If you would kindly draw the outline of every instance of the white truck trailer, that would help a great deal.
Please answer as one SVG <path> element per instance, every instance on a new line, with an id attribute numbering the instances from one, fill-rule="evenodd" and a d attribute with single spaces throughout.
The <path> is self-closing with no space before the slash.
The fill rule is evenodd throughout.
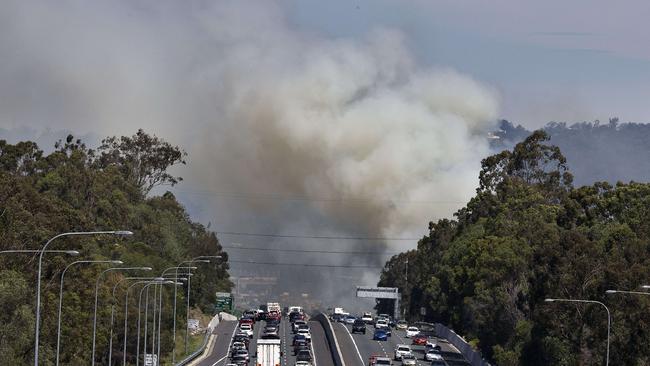
<path id="1" fill-rule="evenodd" d="M 257 342 L 257 357 L 256 366 L 281 366 L 281 340 L 277 339 L 259 339 Z"/>

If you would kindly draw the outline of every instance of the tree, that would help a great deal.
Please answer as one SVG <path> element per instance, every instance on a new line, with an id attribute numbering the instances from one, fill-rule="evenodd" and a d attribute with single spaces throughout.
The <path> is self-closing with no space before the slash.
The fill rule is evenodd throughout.
<path id="1" fill-rule="evenodd" d="M 181 181 L 183 177 L 173 176 L 167 170 L 177 164 L 186 164 L 184 158 L 188 155 L 185 151 L 162 140 L 155 136 L 150 136 L 140 128 L 137 133 L 130 137 L 123 136 L 119 138 L 114 136 L 102 140 L 102 145 L 98 148 L 99 154 L 97 163 L 100 168 L 105 169 L 112 165 L 118 166 L 123 175 L 140 189 L 145 196 L 155 187 L 161 185 L 174 185 Z"/>

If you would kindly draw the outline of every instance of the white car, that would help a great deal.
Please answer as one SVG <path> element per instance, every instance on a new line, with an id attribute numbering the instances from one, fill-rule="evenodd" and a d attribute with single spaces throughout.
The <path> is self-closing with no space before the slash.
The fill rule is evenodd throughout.
<path id="1" fill-rule="evenodd" d="M 244 333 L 250 338 L 252 338 L 254 333 L 251 325 L 249 324 L 242 324 L 238 327 L 240 328 L 240 332 Z"/>
<path id="2" fill-rule="evenodd" d="M 373 322 L 373 318 L 371 313 L 365 312 L 361 318 L 364 322 L 368 324 Z"/>
<path id="3" fill-rule="evenodd" d="M 307 329 L 299 329 L 297 333 L 297 334 L 304 335 L 306 339 L 306 340 L 311 341 L 311 335 L 309 330 Z"/>
<path id="4" fill-rule="evenodd" d="M 294 365 L 295 366 L 311 366 L 311 363 L 307 361 L 296 361 Z"/>
<path id="5" fill-rule="evenodd" d="M 407 366 L 415 366 L 416 364 L 416 359 L 414 355 L 412 354 L 403 354 L 401 358 L 402 365 Z"/>
<path id="6" fill-rule="evenodd" d="M 406 328 L 406 337 L 408 338 L 413 337 L 419 334 L 419 329 L 416 327 L 411 327 L 413 326 Z"/>
<path id="7" fill-rule="evenodd" d="M 423 359 L 427 361 L 442 360 L 444 360 L 441 354 L 440 355 L 440 351 L 433 349 L 431 349 L 427 351 L 426 352 Z"/>
<path id="8" fill-rule="evenodd" d="M 389 327 L 388 321 L 384 319 L 380 319 L 376 321 L 374 327 L 377 329 L 388 329 Z"/>
<path id="9" fill-rule="evenodd" d="M 401 344 L 399 345 L 398 345 L 394 352 L 394 358 L 395 360 L 399 360 L 405 355 L 412 355 L 412 352 L 410 346 L 402 344 Z"/>

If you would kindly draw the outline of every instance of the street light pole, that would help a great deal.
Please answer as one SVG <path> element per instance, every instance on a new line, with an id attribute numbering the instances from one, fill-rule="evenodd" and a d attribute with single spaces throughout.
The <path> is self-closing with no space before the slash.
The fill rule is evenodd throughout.
<path id="1" fill-rule="evenodd" d="M 596 304 L 600 305 L 605 308 L 608 317 L 607 336 L 606 360 L 606 366 L 610 365 L 609 364 L 609 352 L 610 336 L 611 320 L 611 316 L 610 311 L 606 305 L 601 302 L 593 300 L 571 299 L 564 299 L 546 298 L 544 302 L 562 302 L 583 303 L 587 303 Z"/>
<path id="2" fill-rule="evenodd" d="M 35 322 L 35 337 L 34 360 L 34 366 L 38 366 L 39 358 L 39 344 L 40 322 L 40 300 L 41 294 L 40 292 L 41 284 L 42 262 L 43 256 L 47 248 L 55 239 L 66 236 L 98 235 L 104 234 L 117 235 L 132 235 L 133 233 L 129 231 L 88 231 L 86 232 L 68 232 L 59 234 L 49 239 L 40 251 L 38 264 L 37 281 L 36 311 Z"/>
<path id="3" fill-rule="evenodd" d="M 173 305 L 173 316 L 172 339 L 172 364 L 175 364 L 175 352 L 176 330 L 176 325 L 177 293 L 177 286 L 174 286 Z M 168 268 L 163 271 L 163 275 L 170 270 L 175 270 L 174 279 L 176 282 L 178 279 L 178 269 L 187 269 L 187 275 L 189 278 L 192 274 L 191 275 L 190 271 L 198 268 L 189 266 L 185 267 L 182 267 L 182 263 L 177 266 Z"/>
<path id="4" fill-rule="evenodd" d="M 146 283 L 150 283 L 154 281 L 159 281 L 164 279 L 160 278 L 150 277 L 151 280 L 143 281 L 139 281 L 134 283 L 127 288 L 125 296 L 125 310 L 124 323 L 123 356 L 123 366 L 126 366 L 127 344 L 128 317 L 128 297 L 130 289 L 136 285 Z M 137 333 L 138 341 L 138 351 L 139 349 L 139 337 L 140 327 L 139 329 L 140 321 L 140 317 L 139 306 L 138 308 L 138 329 Z"/>
<path id="5" fill-rule="evenodd" d="M 42 251 L 40 250 L 2 250 L 4 251 L 0 251 L 0 254 L 21 253 L 39 253 Z M 76 256 L 80 254 L 78 251 L 74 250 L 47 250 L 44 252 L 49 253 L 63 253 L 71 255 Z"/>
<path id="6" fill-rule="evenodd" d="M 186 313 L 185 336 L 185 354 L 187 354 L 188 350 L 189 319 L 190 299 L 191 277 L 188 277 L 187 286 L 187 296 Z M 188 261 L 191 267 L 193 262 L 204 262 L 207 260 L 208 264 L 210 262 L 209 258 L 219 259 L 223 258 L 220 256 L 200 256 L 192 259 Z M 185 263 L 187 262 L 182 262 Z"/>
<path id="7" fill-rule="evenodd" d="M 96 281 L 95 292 L 94 314 L 93 321 L 93 331 L 92 348 L 92 352 L 91 365 L 94 366 L 95 364 L 96 338 L 97 309 L 98 307 L 98 298 L 99 284 L 101 279 L 104 274 L 111 271 L 126 270 L 140 270 L 149 271 L 153 269 L 150 267 L 112 267 L 114 268 L 109 268 L 101 272 L 98 276 Z"/>
<path id="8" fill-rule="evenodd" d="M 117 260 L 83 260 L 81 261 L 76 261 L 69 264 L 62 272 L 60 282 L 60 288 L 58 309 L 57 324 L 57 335 L 56 358 L 56 366 L 59 366 L 60 352 L 61 327 L 62 311 L 63 293 L 64 281 L 65 275 L 68 269 L 74 265 L 79 264 L 102 264 L 106 263 L 115 264 L 121 264 L 124 262 Z"/>
<path id="9" fill-rule="evenodd" d="M 115 296 L 116 290 L 122 282 L 132 280 L 144 280 L 151 279 L 154 277 L 126 277 L 119 280 L 113 287 L 112 293 L 111 314 L 110 328 L 109 345 L 109 355 L 108 366 L 112 366 L 112 349 L 113 337 L 114 315 L 115 311 L 114 311 L 117 300 Z"/>

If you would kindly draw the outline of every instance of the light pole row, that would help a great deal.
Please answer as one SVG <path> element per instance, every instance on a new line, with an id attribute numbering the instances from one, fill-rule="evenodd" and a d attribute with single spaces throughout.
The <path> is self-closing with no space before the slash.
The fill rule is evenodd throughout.
<path id="1" fill-rule="evenodd" d="M 128 320 L 128 295 L 131 288 L 138 284 L 145 284 L 140 293 L 138 309 L 140 309 L 142 291 L 147 288 L 147 303 L 148 301 L 148 286 L 153 285 L 159 289 L 158 296 L 154 295 L 154 331 L 152 335 L 152 353 L 160 357 L 160 344 L 162 301 L 162 285 L 174 285 L 173 328 L 173 342 L 172 359 L 175 359 L 177 286 L 182 285 L 181 281 L 186 281 L 188 285 L 187 292 L 186 326 L 185 345 L 187 354 L 189 309 L 191 278 L 190 270 L 197 269 L 191 264 L 198 263 L 210 263 L 209 258 L 221 258 L 221 256 L 200 256 L 187 261 L 183 261 L 177 266 L 168 268 L 158 277 L 127 277 L 120 280 L 112 289 L 111 320 L 109 344 L 109 365 L 111 365 L 112 357 L 113 328 L 115 312 L 115 292 L 119 284 L 127 280 L 147 280 L 136 282 L 127 288 L 125 298 L 124 345 L 124 365 L 126 365 L 127 332 Z M 34 365 L 38 366 L 39 360 L 40 311 L 41 295 L 41 280 L 43 257 L 45 253 L 59 253 L 76 256 L 80 253 L 75 250 L 47 250 L 48 246 L 56 239 L 68 236 L 83 236 L 106 235 L 129 236 L 134 234 L 130 231 L 118 230 L 110 231 L 90 231 L 61 233 L 49 239 L 40 250 L 2 250 L 0 254 L 23 253 L 34 253 L 39 255 L 37 277 L 35 327 Z M 62 309 L 64 282 L 66 271 L 75 265 L 86 264 L 124 264 L 118 260 L 81 260 L 70 263 L 61 273 L 57 319 L 56 364 L 58 366 L 60 361 Z M 112 267 L 101 271 L 96 280 L 95 287 L 91 365 L 95 366 L 97 321 L 98 298 L 100 282 L 104 274 L 114 271 L 123 271 L 140 270 L 151 271 L 152 267 Z M 156 349 L 154 343 L 156 339 L 155 329 L 156 323 L 155 312 L 158 307 L 157 331 L 158 343 Z M 137 360 L 139 364 L 139 353 L 140 313 L 138 318 L 138 343 Z M 173 279 L 165 277 L 165 273 L 174 270 Z M 183 278 L 179 278 L 179 269 L 184 270 Z M 147 329 L 145 316 L 145 334 Z M 182 265 L 189 262 L 189 266 Z"/>
<path id="2" fill-rule="evenodd" d="M 611 316 L 609 308 L 602 302 L 593 300 L 577 299 L 553 298 L 546 298 L 544 302 L 560 302 L 579 303 L 596 304 L 601 306 L 605 308 L 607 315 L 607 331 L 606 354 L 606 366 L 610 365 L 609 364 L 610 342 Z M 648 292 L 635 291 L 617 290 L 608 290 L 604 292 L 607 294 L 622 294 L 639 295 L 643 295 L 648 296 L 650 293 Z M 650 285 L 644 285 L 640 288 L 650 289 Z"/>

